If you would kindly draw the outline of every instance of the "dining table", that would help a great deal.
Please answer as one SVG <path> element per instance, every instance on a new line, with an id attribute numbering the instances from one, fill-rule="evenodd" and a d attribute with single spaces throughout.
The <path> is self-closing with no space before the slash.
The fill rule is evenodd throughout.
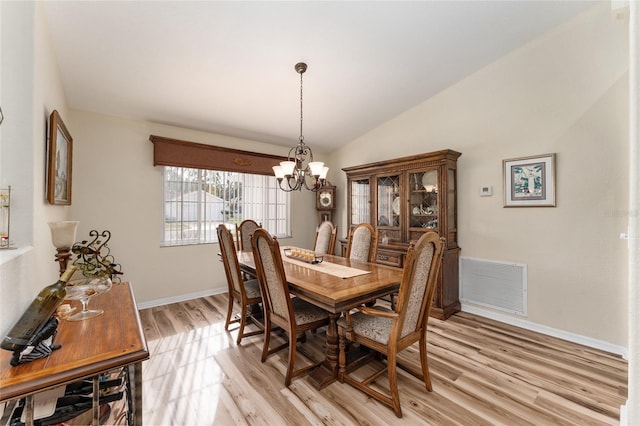
<path id="1" fill-rule="evenodd" d="M 281 247 L 284 270 L 289 287 L 290 293 L 327 311 L 330 319 L 326 333 L 326 357 L 322 364 L 312 371 L 308 378 L 312 385 L 317 389 L 322 389 L 336 380 L 338 375 L 338 357 L 339 353 L 338 342 L 337 321 L 342 313 L 398 291 L 403 275 L 402 269 L 370 262 L 363 262 L 332 255 L 324 255 L 320 262 L 310 263 L 292 258 L 284 254 L 291 251 L 291 247 Z M 241 269 L 254 274 L 256 273 L 253 253 L 238 251 L 237 255 Z"/>

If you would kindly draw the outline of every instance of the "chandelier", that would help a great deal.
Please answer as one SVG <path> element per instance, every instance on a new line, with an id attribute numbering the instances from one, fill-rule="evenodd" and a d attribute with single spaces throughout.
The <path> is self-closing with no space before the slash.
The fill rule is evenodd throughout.
<path id="1" fill-rule="evenodd" d="M 300 75 L 300 133 L 298 145 L 293 147 L 289 150 L 287 161 L 280 162 L 280 166 L 273 166 L 273 170 L 278 182 L 280 189 L 287 192 L 299 190 L 303 187 L 311 191 L 317 191 L 326 184 L 326 177 L 329 167 L 325 167 L 323 162 L 313 161 L 313 155 L 310 147 L 305 144 L 303 133 L 303 74 L 307 69 L 307 63 L 300 62 L 296 64 L 294 68 Z"/>

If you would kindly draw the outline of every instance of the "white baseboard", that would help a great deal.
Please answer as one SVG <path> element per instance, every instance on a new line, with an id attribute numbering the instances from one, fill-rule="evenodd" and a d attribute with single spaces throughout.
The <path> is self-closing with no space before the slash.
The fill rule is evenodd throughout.
<path id="1" fill-rule="evenodd" d="M 538 324 L 518 318 L 486 309 L 473 305 L 462 303 L 461 307 L 462 311 L 485 317 L 533 331 L 583 345 L 622 356 L 624 359 L 628 359 L 628 348 L 616 345 L 600 340 Z"/>
<path id="2" fill-rule="evenodd" d="M 620 426 L 631 426 L 628 425 L 627 414 L 627 404 L 620 406 Z"/>
<path id="3" fill-rule="evenodd" d="M 175 303 L 181 302 L 202 297 L 224 293 L 228 291 L 228 287 L 221 287 L 219 288 L 211 289 L 199 292 L 184 294 L 178 296 L 161 299 L 151 300 L 153 301 L 142 302 L 137 304 L 138 310 L 144 309 Z"/>

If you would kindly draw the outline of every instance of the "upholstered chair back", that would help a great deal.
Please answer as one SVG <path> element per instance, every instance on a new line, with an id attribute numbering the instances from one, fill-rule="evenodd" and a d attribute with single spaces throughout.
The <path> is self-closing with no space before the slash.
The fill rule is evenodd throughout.
<path id="1" fill-rule="evenodd" d="M 238 244 L 241 251 L 245 252 L 249 252 L 252 250 L 251 243 L 251 237 L 255 230 L 262 226 L 255 221 L 250 219 L 248 219 L 241 222 L 237 229 L 237 234 Z"/>
<path id="2" fill-rule="evenodd" d="M 361 223 L 351 230 L 349 237 L 347 248 L 347 259 L 366 262 L 375 262 L 377 249 L 378 232 L 369 223 Z"/>
<path id="3" fill-rule="evenodd" d="M 421 328 L 421 322 L 425 309 L 428 317 L 428 309 L 431 309 L 431 304 L 434 294 L 428 295 L 427 291 L 435 289 L 435 283 L 429 288 L 428 284 L 431 269 L 437 266 L 433 255 L 437 248 L 438 238 L 431 241 L 423 241 L 421 245 L 414 250 L 414 263 L 411 269 L 407 282 L 403 282 L 407 295 L 403 302 L 406 307 L 401 336 L 401 338 Z M 436 276 L 432 273 L 432 277 L 435 281 Z"/>
<path id="4" fill-rule="evenodd" d="M 242 291 L 242 278 L 239 267 L 235 246 L 231 232 L 227 229 L 225 225 L 221 224 L 217 229 L 218 239 L 220 247 L 221 256 L 222 256 L 230 292 L 234 289 L 237 293 Z"/>
<path id="5" fill-rule="evenodd" d="M 315 254 L 329 254 L 334 255 L 335 243 L 337 236 L 337 228 L 329 221 L 325 221 L 317 226 L 314 248 Z"/>
<path id="6" fill-rule="evenodd" d="M 252 242 L 255 263 L 258 276 L 263 293 L 263 301 L 266 305 L 267 311 L 289 322 L 290 318 L 290 297 L 283 267 L 279 244 L 275 238 L 270 236 L 268 232 L 260 228 L 253 233 Z"/>
<path id="7" fill-rule="evenodd" d="M 439 268 L 440 263 L 438 258 L 434 258 L 434 253 L 440 256 L 442 243 L 437 235 L 431 235 L 432 238 L 422 238 L 413 251 L 410 269 L 402 285 L 400 299 L 396 308 L 397 312 L 404 313 L 404 319 L 400 338 L 419 330 L 425 325 L 423 321 L 427 319 L 432 302 L 438 271 L 430 274 L 432 268 Z"/>

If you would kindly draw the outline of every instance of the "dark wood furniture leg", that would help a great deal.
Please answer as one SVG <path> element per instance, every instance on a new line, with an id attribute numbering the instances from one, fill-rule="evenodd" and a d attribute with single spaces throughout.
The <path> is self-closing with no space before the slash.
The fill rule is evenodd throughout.
<path id="1" fill-rule="evenodd" d="M 330 320 L 326 334 L 326 344 L 327 348 L 326 359 L 322 364 L 312 371 L 312 372 L 307 378 L 316 389 L 320 390 L 332 383 L 337 379 L 338 367 L 338 348 L 337 321 L 341 314 L 330 313 L 329 316 Z"/>

